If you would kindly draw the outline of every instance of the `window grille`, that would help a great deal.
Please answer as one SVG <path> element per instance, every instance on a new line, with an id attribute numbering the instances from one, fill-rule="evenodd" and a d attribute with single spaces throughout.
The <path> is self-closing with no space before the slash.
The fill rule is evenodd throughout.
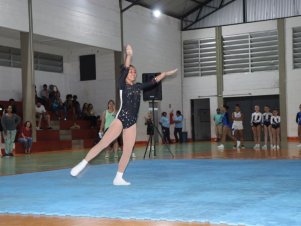
<path id="1" fill-rule="evenodd" d="M 296 69 L 301 68 L 301 27 L 297 27 L 293 28 L 293 68 Z"/>
<path id="2" fill-rule="evenodd" d="M 63 57 L 58 55 L 42 53 L 40 52 L 35 52 L 34 55 L 34 66 L 35 70 L 45 71 L 52 72 L 63 73 Z M 0 66 L 13 67 L 21 68 L 21 53 L 20 49 L 10 47 L 0 46 Z"/>
<path id="3" fill-rule="evenodd" d="M 223 37 L 223 52 L 224 74 L 263 71 L 278 70 L 278 36 L 277 31 L 266 31 L 264 32 L 256 32 L 252 33 L 233 36 Z"/>
<path id="4" fill-rule="evenodd" d="M 183 49 L 184 77 L 201 76 L 216 75 L 216 46 L 215 39 L 202 39 L 200 40 L 187 40 L 183 42 Z"/>

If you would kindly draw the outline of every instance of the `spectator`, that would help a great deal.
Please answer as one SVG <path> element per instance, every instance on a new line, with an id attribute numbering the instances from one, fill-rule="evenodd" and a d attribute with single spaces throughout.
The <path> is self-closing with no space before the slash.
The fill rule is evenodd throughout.
<path id="1" fill-rule="evenodd" d="M 20 137 L 19 135 L 18 141 L 21 143 L 23 143 L 25 152 L 26 154 L 30 154 L 31 153 L 32 141 L 32 125 L 30 121 L 26 121 L 23 126 L 21 130 Z"/>
<path id="2" fill-rule="evenodd" d="M 238 104 L 235 106 L 235 110 L 232 114 L 232 118 L 233 122 L 232 127 L 233 133 L 237 141 L 237 143 L 236 147 L 239 148 L 245 149 L 244 143 L 243 132 L 243 125 L 244 115 L 241 111 L 240 107 Z M 234 147 L 235 149 L 235 144 Z"/>
<path id="3" fill-rule="evenodd" d="M 279 150 L 280 148 L 280 121 L 281 121 L 280 117 L 278 113 L 278 110 L 273 110 L 271 118 L 272 134 L 272 143 L 273 147 L 272 150 Z"/>
<path id="4" fill-rule="evenodd" d="M 72 117 L 74 117 L 73 108 L 73 103 L 72 96 L 71 94 L 67 94 L 66 97 L 66 99 L 64 103 L 64 119 L 67 120 L 68 113 L 70 112 L 72 113 Z"/>
<path id="5" fill-rule="evenodd" d="M 48 103 L 49 99 L 49 93 L 47 84 L 44 84 L 42 90 L 40 92 L 40 97 L 45 101 Z"/>
<path id="6" fill-rule="evenodd" d="M 213 117 L 213 120 L 215 124 L 215 128 L 217 140 L 215 141 L 219 142 L 220 141 L 222 137 L 223 123 L 222 124 L 223 114 L 221 112 L 220 108 L 218 108 L 216 109 L 216 113 Z"/>
<path id="7" fill-rule="evenodd" d="M 50 129 L 51 129 L 50 124 L 50 116 L 47 112 L 44 106 L 45 105 L 42 105 L 39 101 L 36 105 L 36 117 L 38 121 L 38 125 L 37 130 L 41 130 L 41 125 L 42 119 L 46 121 L 47 125 L 47 128 Z"/>
<path id="8" fill-rule="evenodd" d="M 16 103 L 14 99 L 9 99 L 9 105 L 13 106 L 12 107 L 12 112 L 13 114 L 17 114 L 17 112 L 18 112 Z"/>
<path id="9" fill-rule="evenodd" d="M 2 115 L 1 122 L 3 129 L 3 135 L 5 143 L 5 155 L 1 157 L 8 156 L 13 156 L 13 152 L 12 154 L 16 133 L 16 130 L 19 123 L 20 123 L 21 119 L 17 114 L 12 113 L 13 108 L 12 107 L 10 104 L 7 108 L 7 112 Z"/>
<path id="10" fill-rule="evenodd" d="M 100 131 L 100 137 L 102 137 L 105 132 L 106 134 L 106 132 L 115 118 L 116 116 L 115 102 L 113 100 L 109 100 L 108 103 L 107 109 L 103 112 L 101 122 L 100 128 L 99 133 Z M 113 148 L 114 154 L 114 158 L 118 158 L 118 143 L 117 139 L 110 144 L 106 151 L 105 158 L 109 158 L 109 150 L 110 152 Z"/>
<path id="11" fill-rule="evenodd" d="M 268 105 L 264 106 L 264 113 L 262 115 L 262 124 L 264 131 L 264 145 L 262 147 L 263 150 L 267 150 L 268 146 L 268 137 L 270 140 L 270 145 L 271 149 L 273 148 L 272 141 L 272 137 L 271 122 L 272 112 L 271 114 L 270 109 Z"/>
<path id="12" fill-rule="evenodd" d="M 64 106 L 62 101 L 60 97 L 60 93 L 59 92 L 55 92 L 54 94 L 54 98 L 51 104 L 51 107 L 50 108 L 52 112 L 56 115 L 57 119 L 61 120 L 62 113 L 64 113 Z"/>
<path id="13" fill-rule="evenodd" d="M 252 113 L 251 118 L 251 124 L 254 138 L 254 142 L 255 144 L 253 148 L 255 149 L 253 150 L 260 150 L 261 134 L 261 129 L 262 117 L 262 113 L 260 111 L 260 107 L 257 105 L 255 105 L 254 108 L 255 112 Z"/>
<path id="14" fill-rule="evenodd" d="M 73 108 L 75 119 L 80 118 L 81 112 L 80 104 L 77 100 L 77 95 L 73 95 L 73 106 L 74 110 Z"/>
<path id="15" fill-rule="evenodd" d="M 91 129 L 92 128 L 96 128 L 97 126 L 97 116 L 95 114 L 93 107 L 94 106 L 90 103 L 89 105 L 88 103 L 87 112 L 87 118 L 90 122 Z"/>
<path id="16" fill-rule="evenodd" d="M 86 120 L 87 118 L 88 120 L 88 103 L 84 103 L 82 109 L 81 114 L 81 118 Z"/>
<path id="17" fill-rule="evenodd" d="M 176 110 L 176 116 L 174 117 L 174 121 L 175 125 L 174 132 L 175 139 L 178 144 L 178 142 L 182 143 L 183 142 L 182 135 L 183 121 L 183 117 L 181 113 L 182 112 L 178 110 L 177 112 Z M 179 134 L 179 138 L 178 136 Z"/>
<path id="18" fill-rule="evenodd" d="M 2 136 L 3 130 L 1 121 L 2 115 L 4 111 L 4 108 L 1 104 L 0 107 L 0 152 L 1 154 L 2 140 Z"/>
<path id="19" fill-rule="evenodd" d="M 170 123 L 166 112 L 162 112 L 161 118 L 159 122 L 159 124 L 160 124 L 162 128 L 163 138 L 163 143 L 165 144 L 169 144 L 171 143 L 170 134 Z"/>
<path id="20" fill-rule="evenodd" d="M 217 148 L 222 151 L 223 149 L 224 151 L 224 145 L 226 141 L 227 135 L 233 142 L 233 148 L 236 149 L 237 142 L 236 138 L 232 135 L 232 124 L 230 121 L 229 112 L 228 114 L 229 106 L 225 105 L 223 105 L 221 109 L 223 114 L 223 118 L 222 119 L 223 125 L 222 136 L 221 143 Z"/>
<path id="21" fill-rule="evenodd" d="M 298 132 L 299 144 L 296 146 L 299 148 L 301 148 L 301 103 L 299 106 L 299 111 L 296 115 L 296 122 L 298 126 Z"/>

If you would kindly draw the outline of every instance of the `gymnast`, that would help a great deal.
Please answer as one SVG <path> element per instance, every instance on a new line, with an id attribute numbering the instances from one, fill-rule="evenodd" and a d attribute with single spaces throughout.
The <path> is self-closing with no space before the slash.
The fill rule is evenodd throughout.
<path id="1" fill-rule="evenodd" d="M 121 73 L 119 79 L 120 107 L 119 111 L 117 113 L 116 117 L 102 139 L 93 147 L 91 149 L 83 160 L 74 167 L 72 169 L 70 173 L 73 176 L 78 176 L 93 158 L 94 158 L 123 132 L 123 152 L 118 167 L 117 173 L 113 181 L 113 185 L 130 185 L 130 182 L 125 181 L 123 178 L 123 174 L 127 166 L 135 143 L 136 135 L 136 125 L 140 103 L 141 91 L 154 85 L 166 77 L 171 75 L 177 72 L 177 69 L 161 73 L 150 81 L 146 83 L 135 83 L 136 77 L 136 68 L 131 63 L 133 52 L 131 45 L 127 45 L 125 62 L 121 69 Z"/>

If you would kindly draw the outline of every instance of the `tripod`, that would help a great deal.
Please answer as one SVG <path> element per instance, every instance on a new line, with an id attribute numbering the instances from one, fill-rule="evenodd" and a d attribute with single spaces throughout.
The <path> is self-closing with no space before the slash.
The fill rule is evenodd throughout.
<path id="1" fill-rule="evenodd" d="M 154 147 L 153 152 L 154 150 L 154 156 L 156 156 L 156 146 L 154 138 L 154 131 L 155 129 L 163 141 L 163 136 L 155 124 L 154 109 L 154 99 L 152 99 L 152 114 L 153 122 L 152 120 L 153 131 L 149 135 L 148 143 L 147 143 L 144 155 L 144 160 L 148 149 L 149 147 L 149 158 L 150 158 L 152 150 L 152 147 Z M 168 144 L 165 144 L 169 152 L 172 157 L 173 159 L 174 157 L 174 156 L 170 149 Z"/>

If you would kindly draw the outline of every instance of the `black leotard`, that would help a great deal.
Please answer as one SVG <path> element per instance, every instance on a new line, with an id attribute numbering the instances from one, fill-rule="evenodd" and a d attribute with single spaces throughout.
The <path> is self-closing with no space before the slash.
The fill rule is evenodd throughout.
<path id="1" fill-rule="evenodd" d="M 123 66 L 121 70 L 119 81 L 120 104 L 120 108 L 117 114 L 117 118 L 122 122 L 123 128 L 128 128 L 136 123 L 138 115 L 140 104 L 141 90 L 149 88 L 157 83 L 156 82 L 155 78 L 154 78 L 150 81 L 146 83 L 136 83 L 132 85 L 126 83 L 126 78 L 128 74 L 129 70 L 130 69 Z"/>

